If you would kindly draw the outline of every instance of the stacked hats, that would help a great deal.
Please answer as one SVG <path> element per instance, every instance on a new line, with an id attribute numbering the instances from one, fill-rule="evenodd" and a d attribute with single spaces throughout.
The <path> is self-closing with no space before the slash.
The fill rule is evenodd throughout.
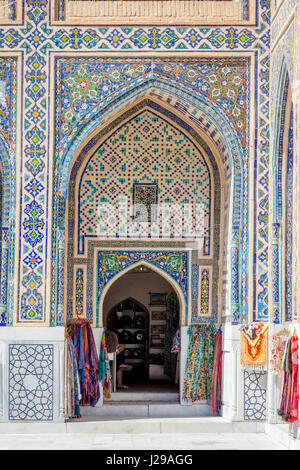
<path id="1" fill-rule="evenodd" d="M 131 332 L 127 330 L 123 330 L 120 334 L 120 343 L 124 344 L 128 344 L 128 343 L 132 342 L 132 336 Z"/>
<path id="2" fill-rule="evenodd" d="M 133 338 L 136 343 L 144 343 L 145 341 L 145 332 L 143 330 L 139 330 L 134 333 Z"/>
<path id="3" fill-rule="evenodd" d="M 137 315 L 135 318 L 135 327 L 138 328 L 144 328 L 145 326 L 145 319 L 143 315 Z"/>
<path id="4" fill-rule="evenodd" d="M 132 318 L 128 315 L 122 315 L 118 320 L 118 327 L 121 328 L 130 328 L 132 325 Z"/>
<path id="5" fill-rule="evenodd" d="M 133 356 L 135 359 L 139 359 L 143 357 L 143 349 L 141 348 L 137 348 L 133 350 Z"/>

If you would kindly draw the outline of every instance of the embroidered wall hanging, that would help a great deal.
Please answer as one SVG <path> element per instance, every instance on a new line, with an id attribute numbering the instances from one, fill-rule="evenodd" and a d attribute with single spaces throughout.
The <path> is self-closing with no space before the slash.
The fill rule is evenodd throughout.
<path id="1" fill-rule="evenodd" d="M 272 336 L 271 343 L 270 365 L 269 369 L 272 374 L 276 375 L 281 376 L 282 365 L 283 361 L 286 344 L 289 334 L 288 330 L 283 330 L 283 331 Z"/>
<path id="2" fill-rule="evenodd" d="M 253 325 L 244 325 L 241 329 L 241 365 L 253 365 L 266 366 L 267 364 L 268 355 L 267 330 L 268 326 L 260 323 Z"/>

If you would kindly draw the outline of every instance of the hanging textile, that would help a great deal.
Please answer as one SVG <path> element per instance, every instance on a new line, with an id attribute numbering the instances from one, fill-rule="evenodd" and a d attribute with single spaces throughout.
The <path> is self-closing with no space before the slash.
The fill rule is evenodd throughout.
<path id="1" fill-rule="evenodd" d="M 209 399 L 211 387 L 211 382 L 213 369 L 214 351 L 214 343 L 215 329 L 213 325 L 207 324 L 189 326 L 188 332 L 190 338 L 189 339 L 189 346 L 184 380 L 183 399 L 190 402 L 195 402 Z"/>
<path id="2" fill-rule="evenodd" d="M 71 338 L 74 344 L 76 360 L 78 368 L 79 382 L 81 397 L 80 404 L 83 406 L 88 405 L 95 406 L 100 397 L 100 392 L 98 376 L 99 370 L 99 364 L 97 352 L 90 322 L 83 320 L 76 320 L 69 323 L 67 327 L 67 331 Z"/>
<path id="3" fill-rule="evenodd" d="M 99 373 L 98 378 L 99 376 L 99 382 L 101 382 L 105 379 L 106 373 L 106 351 L 105 353 L 106 346 L 105 341 L 106 335 L 104 330 L 103 332 L 100 345 L 99 360 Z"/>
<path id="4" fill-rule="evenodd" d="M 261 323 L 247 325 L 241 326 L 241 365 L 251 365 L 266 366 L 268 358 L 268 349 L 267 332 L 268 326 Z"/>
<path id="5" fill-rule="evenodd" d="M 104 380 L 102 381 L 103 391 L 105 398 L 111 398 L 112 388 L 113 388 L 112 383 L 112 377 L 110 364 L 109 360 L 107 356 L 107 351 L 106 353 L 106 358 L 105 362 L 106 366 L 106 371 Z"/>
<path id="6" fill-rule="evenodd" d="M 270 364 L 269 371 L 273 374 L 279 376 L 281 375 L 283 361 L 286 344 L 288 338 L 288 334 L 289 334 L 287 330 L 283 330 L 277 333 L 272 336 L 271 341 Z"/>
<path id="7" fill-rule="evenodd" d="M 299 397 L 298 374 L 298 337 L 294 335 L 292 337 L 287 339 L 282 366 L 282 376 L 280 396 L 280 403 L 278 413 L 284 421 L 287 421 L 291 423 L 298 420 L 298 403 Z"/>
<path id="8" fill-rule="evenodd" d="M 211 385 L 210 398 L 209 405 L 210 409 L 215 417 L 219 414 L 221 406 L 222 390 L 222 331 L 218 330 L 215 335 L 215 343 L 214 358 L 212 378 Z"/>
<path id="9" fill-rule="evenodd" d="M 65 395 L 65 414 L 66 418 L 80 418 L 80 410 L 79 405 L 81 396 L 79 389 L 79 381 L 78 370 L 75 353 L 74 345 L 72 340 L 68 334 L 67 334 L 65 338 L 65 352 L 64 356 L 65 360 L 65 366 L 64 370 L 65 376 L 65 385 L 64 389 Z"/>
<path id="10" fill-rule="evenodd" d="M 107 346 L 107 334 L 104 329 L 102 336 L 100 345 L 99 360 L 99 371 L 98 375 L 99 381 L 102 385 L 103 389 L 103 395 L 107 398 L 111 398 L 112 384 L 112 379 L 110 366 L 108 357 Z M 112 335 L 110 334 L 108 335 L 110 343 L 108 347 L 112 347 L 111 343 Z M 113 332 L 108 332 L 111 333 Z"/>
<path id="11" fill-rule="evenodd" d="M 181 337 L 181 333 L 180 326 L 177 330 L 173 340 L 173 344 L 170 352 L 175 354 L 180 352 Z"/>
<path id="12" fill-rule="evenodd" d="M 176 358 L 171 352 L 173 344 L 173 339 L 178 327 L 179 321 L 179 307 L 178 300 L 174 293 L 173 293 L 168 296 L 167 301 L 168 309 L 166 317 L 165 347 L 164 356 L 164 373 L 170 377 L 173 381 L 175 379 L 176 371 Z"/>

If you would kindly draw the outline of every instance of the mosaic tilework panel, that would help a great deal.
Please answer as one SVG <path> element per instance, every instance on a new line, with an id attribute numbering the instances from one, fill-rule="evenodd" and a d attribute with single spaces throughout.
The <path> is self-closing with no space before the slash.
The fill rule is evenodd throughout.
<path id="1" fill-rule="evenodd" d="M 293 190 L 294 174 L 293 168 L 294 164 L 293 153 L 294 148 L 293 145 L 294 141 L 293 136 L 293 110 L 291 110 L 289 123 L 287 157 L 286 180 L 286 215 L 285 219 L 286 231 L 285 256 L 285 320 L 290 322 L 293 318 Z"/>
<path id="2" fill-rule="evenodd" d="M 11 344 L 9 347 L 9 420 L 14 421 L 53 421 L 53 402 L 54 378 L 53 373 L 54 349 L 52 344 Z"/>
<path id="3" fill-rule="evenodd" d="M 272 80 L 271 93 L 272 99 L 271 114 L 272 156 L 273 190 L 273 225 L 278 224 L 281 234 L 286 233 L 286 239 L 278 242 L 276 249 L 278 253 L 278 260 L 274 257 L 271 267 L 271 272 L 274 279 L 272 297 L 279 302 L 273 300 L 272 313 L 273 322 L 297 320 L 297 313 L 295 308 L 293 312 L 293 279 L 292 272 L 295 267 L 295 257 L 292 257 L 293 241 L 296 237 L 292 211 L 293 190 L 291 190 L 294 178 L 293 171 L 294 149 L 298 147 L 297 134 L 293 135 L 293 119 L 286 113 L 289 85 L 297 97 L 297 85 L 292 81 L 295 74 L 294 67 L 295 29 L 295 25 L 292 21 L 282 35 L 272 52 L 272 63 L 271 76 L 278 79 Z M 288 18 L 287 13 L 292 11 L 295 6 L 295 2 L 286 0 L 286 9 L 281 7 L 272 27 L 273 41 L 281 32 L 285 22 Z M 285 262 L 285 273 L 282 262 L 283 258 Z M 285 137 L 286 127 L 290 129 Z M 284 182 L 287 190 L 283 191 Z M 282 159 L 283 154 L 288 156 Z M 287 137 L 287 145 L 284 138 Z M 284 207 L 286 210 L 284 215 Z"/>
<path id="4" fill-rule="evenodd" d="M 149 222 L 149 223 L 157 221 L 157 211 L 156 206 L 158 203 L 158 185 L 155 183 L 133 183 L 133 193 L 134 219 L 137 219 L 142 222 Z"/>
<path id="5" fill-rule="evenodd" d="M 197 323 L 218 322 L 218 316 L 216 307 L 217 305 L 216 293 L 213 293 L 213 285 L 212 272 L 210 267 L 201 267 L 197 264 L 192 264 L 191 271 L 191 289 L 192 311 L 192 323 Z"/>
<path id="6" fill-rule="evenodd" d="M 266 401 L 267 373 L 264 371 L 244 370 L 244 420 L 262 420 L 266 419 Z"/>
<path id="7" fill-rule="evenodd" d="M 17 76 L 18 62 L 16 57 L 0 57 L 0 153 L 1 171 L 0 176 L 2 179 L 1 211 L 2 210 L 1 218 L 2 240 L 3 248 L 1 260 L 1 274 L 0 325 L 11 324 L 12 320 L 14 307 L 13 303 L 14 281 L 14 262 L 15 250 L 14 246 L 15 232 L 16 163 L 17 92 Z"/>
<path id="8" fill-rule="evenodd" d="M 211 175 L 207 164 L 197 148 L 182 132 L 160 117 L 149 111 L 144 111 L 112 134 L 88 161 L 81 177 L 78 197 L 79 205 L 78 253 L 83 253 L 84 237 L 96 237 L 100 228 L 102 236 L 106 236 L 108 223 L 112 218 L 110 207 L 115 207 L 116 216 L 120 210 L 119 197 L 127 207 L 123 208 L 130 217 L 133 194 L 133 188 L 136 183 L 156 184 L 158 189 L 158 202 L 162 208 L 158 215 L 157 226 L 147 224 L 138 224 L 142 232 L 135 235 L 140 238 L 148 238 L 150 229 L 154 237 L 184 238 L 186 228 L 197 238 L 206 239 L 206 253 L 210 254 L 211 196 Z M 125 225 L 128 219 L 117 216 L 108 232 L 109 238 L 128 235 Z M 183 226 L 182 221 L 187 205 L 191 206 L 189 221 Z M 98 208 L 105 205 L 104 214 L 101 221 Z M 173 210 L 173 217 L 167 215 Z"/>
<path id="9" fill-rule="evenodd" d="M 76 283 L 75 290 L 76 288 L 75 299 L 75 309 L 76 315 L 80 315 L 81 316 L 83 315 L 84 305 L 83 306 L 84 298 L 84 274 L 83 269 L 80 268 L 76 270 Z"/>
<path id="10" fill-rule="evenodd" d="M 163 274 L 167 274 L 176 284 L 184 299 L 185 305 L 185 310 L 182 314 L 187 322 L 189 295 L 189 254 L 186 250 L 181 252 L 175 251 L 141 251 L 133 250 L 129 251 L 125 250 L 121 251 L 105 251 L 99 250 L 97 254 L 97 300 L 96 325 L 99 325 L 99 305 L 105 286 L 119 273 L 138 263 L 144 262 L 158 268 Z"/>

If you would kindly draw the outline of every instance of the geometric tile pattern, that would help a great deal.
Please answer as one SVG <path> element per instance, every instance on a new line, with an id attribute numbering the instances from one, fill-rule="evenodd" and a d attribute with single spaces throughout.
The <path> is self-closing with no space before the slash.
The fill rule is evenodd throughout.
<path id="1" fill-rule="evenodd" d="M 18 66 L 16 57 L 0 57 L 0 162 L 1 170 L 0 174 L 2 187 L 1 208 L 2 212 L 1 217 L 1 235 L 3 247 L 1 259 L 1 286 L 0 313 L 1 317 L 0 322 L 1 325 L 12 324 L 14 295 L 14 281 L 15 233 L 16 178 L 16 144 L 17 110 L 17 74 Z"/>
<path id="2" fill-rule="evenodd" d="M 207 323 L 211 322 L 216 323 L 218 320 L 218 313 L 215 307 L 215 298 L 211 299 L 213 292 L 211 272 L 209 267 L 201 267 L 197 264 L 192 264 L 191 271 L 191 290 L 192 312 L 192 323 Z"/>
<path id="3" fill-rule="evenodd" d="M 277 250 L 278 256 L 272 258 L 271 273 L 274 279 L 274 290 L 272 294 L 273 306 L 273 322 L 297 320 L 297 309 L 293 308 L 293 286 L 294 280 L 293 271 L 296 267 L 296 259 L 291 256 L 295 242 L 295 225 L 293 221 L 293 181 L 295 177 L 293 167 L 294 163 L 293 148 L 298 148 L 297 135 L 293 133 L 293 108 L 291 107 L 290 116 L 287 112 L 288 104 L 288 91 L 296 88 L 293 78 L 295 74 L 293 68 L 295 32 L 295 22 L 291 22 L 286 30 L 281 36 L 272 53 L 272 76 L 278 77 L 278 80 L 273 80 L 271 90 L 272 97 L 271 122 L 271 133 L 273 141 L 272 156 L 273 188 L 273 223 L 278 225 L 280 232 L 286 239 L 279 238 Z M 273 41 L 277 37 L 282 28 L 283 21 L 287 19 L 287 14 L 295 7 L 295 2 L 286 0 L 284 8 L 279 10 L 272 28 L 274 36 Z"/>
<path id="4" fill-rule="evenodd" d="M 157 184 L 147 183 L 133 183 L 133 200 L 134 212 L 133 217 L 136 218 L 138 217 L 138 220 L 142 222 L 149 222 L 149 223 L 157 221 L 157 213 L 156 206 L 158 202 L 158 191 Z"/>
<path id="5" fill-rule="evenodd" d="M 266 419 L 266 389 L 267 385 L 266 381 L 267 377 L 267 372 L 263 371 L 257 371 L 244 369 L 244 420 L 262 420 Z"/>
<path id="6" fill-rule="evenodd" d="M 139 225 L 143 232 L 137 236 L 147 239 L 150 228 L 154 238 L 183 238 L 193 234 L 196 238 L 207 239 L 207 254 L 210 254 L 211 184 L 211 177 L 208 165 L 197 148 L 184 133 L 151 111 L 146 110 L 124 124 L 108 138 L 87 162 L 80 178 L 78 200 L 80 205 L 78 217 L 79 225 L 78 254 L 83 253 L 83 241 L 85 237 L 95 237 L 101 231 L 102 237 L 115 238 L 119 233 L 126 234 L 125 223 L 129 223 L 133 214 L 131 209 L 134 184 L 156 184 L 158 188 L 158 203 L 161 207 L 155 226 L 148 224 L 148 217 Z M 129 220 L 118 216 L 120 210 L 119 203 L 120 196 L 124 200 Z M 189 204 L 191 221 L 187 220 L 186 227 L 182 227 L 182 217 Z M 117 216 L 113 227 L 107 232 L 108 221 L 111 219 L 113 207 Z M 105 205 L 109 208 L 102 217 L 98 210 Z M 133 218 L 132 231 L 138 223 Z M 188 227 L 189 233 L 185 234 L 184 229 Z M 173 217 L 168 215 L 169 211 L 173 211 Z"/>
<path id="7" fill-rule="evenodd" d="M 9 344 L 9 420 L 14 421 L 53 421 L 53 395 L 54 365 L 54 350 L 52 344 Z"/>
<path id="8" fill-rule="evenodd" d="M 294 142 L 293 133 L 293 108 L 290 113 L 289 128 L 288 134 L 287 151 L 286 185 L 286 213 L 285 222 L 286 232 L 285 255 L 285 273 L 284 277 L 285 281 L 285 321 L 293 321 L 293 189 L 294 185 L 293 152 L 293 146 Z"/>
<path id="9" fill-rule="evenodd" d="M 83 269 L 80 268 L 76 270 L 76 284 L 75 303 L 75 307 L 76 315 L 83 315 L 83 308 L 84 288 L 84 274 Z"/>

